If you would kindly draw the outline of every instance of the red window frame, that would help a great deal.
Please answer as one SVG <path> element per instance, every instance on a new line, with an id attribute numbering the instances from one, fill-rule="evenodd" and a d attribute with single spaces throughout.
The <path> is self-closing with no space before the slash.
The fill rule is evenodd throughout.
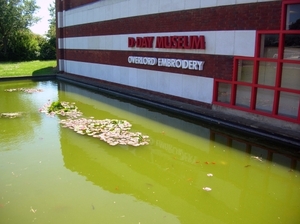
<path id="1" fill-rule="evenodd" d="M 294 4 L 299 4 L 300 2 L 299 0 L 283 0 L 282 4 L 282 8 L 280 30 L 264 30 L 256 31 L 256 37 L 255 50 L 254 57 L 244 57 L 238 56 L 234 57 L 233 62 L 233 73 L 231 81 L 215 79 L 214 84 L 213 100 L 213 104 L 222 106 L 266 116 L 272 117 L 278 119 L 296 123 L 300 123 L 300 101 L 299 99 L 298 112 L 296 118 L 291 117 L 278 114 L 280 93 L 284 92 L 296 94 L 300 96 L 300 90 L 293 89 L 281 87 L 281 75 L 283 63 L 298 64 L 300 65 L 300 60 L 289 60 L 283 58 L 284 48 L 284 35 L 289 34 L 295 34 L 300 35 L 300 30 L 285 30 L 286 22 L 286 17 L 287 5 Z M 278 56 L 277 58 L 260 58 L 261 36 L 265 34 L 275 34 L 279 35 Z M 276 74 L 275 85 L 271 86 L 260 84 L 258 84 L 258 67 L 260 61 L 267 62 L 273 62 L 277 64 L 276 69 Z M 257 88 L 268 89 L 274 91 L 274 95 L 273 106 L 271 113 L 260 110 L 255 109 L 257 94 Z M 246 60 L 253 61 L 253 73 L 252 82 L 243 82 L 237 80 L 238 64 L 240 60 Z M 236 105 L 237 93 L 237 85 L 242 86 L 247 86 L 251 88 L 250 104 L 249 108 Z M 226 83 L 231 85 L 231 89 L 230 102 L 228 103 L 218 101 L 218 91 L 219 83 Z"/>

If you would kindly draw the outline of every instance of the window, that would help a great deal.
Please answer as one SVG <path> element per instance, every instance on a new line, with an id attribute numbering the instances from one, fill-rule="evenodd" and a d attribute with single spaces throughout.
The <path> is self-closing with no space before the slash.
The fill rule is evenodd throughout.
<path id="1" fill-rule="evenodd" d="M 288 30 L 300 30 L 300 4 L 290 4 L 292 5 L 287 5 L 286 28 Z"/>
<path id="2" fill-rule="evenodd" d="M 259 114 L 293 122 L 300 123 L 300 5 L 298 0 L 296 4 L 292 4 L 296 1 L 283 1 L 282 6 L 283 11 L 281 19 L 282 19 L 281 29 L 277 30 L 257 31 L 256 48 L 256 55 L 253 57 L 234 57 L 234 68 L 232 81 L 216 80 L 215 89 L 219 93 L 214 95 L 213 103 L 219 105 L 249 112 Z"/>
<path id="3" fill-rule="evenodd" d="M 279 39 L 279 35 L 277 34 L 266 34 L 261 36 L 261 44 L 262 42 L 260 57 L 269 58 L 278 58 L 278 53 Z"/>

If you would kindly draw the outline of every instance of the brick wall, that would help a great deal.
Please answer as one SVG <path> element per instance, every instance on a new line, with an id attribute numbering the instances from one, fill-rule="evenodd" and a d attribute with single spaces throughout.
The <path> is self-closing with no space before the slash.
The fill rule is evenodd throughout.
<path id="1" fill-rule="evenodd" d="M 92 36 L 97 35 L 111 35 L 116 34 L 169 32 L 196 31 L 227 30 L 276 30 L 280 29 L 281 2 L 277 1 L 273 2 L 257 3 L 245 4 L 199 9 L 181 11 L 143 16 L 124 18 L 117 20 L 99 22 L 88 24 L 74 26 L 63 28 L 65 31 L 65 37 Z"/>
<path id="2" fill-rule="evenodd" d="M 280 27 L 281 1 L 275 1 L 273 2 L 268 2 L 245 4 L 198 9 L 189 10 L 151 15 L 126 18 L 117 20 L 98 22 L 57 29 L 59 37 L 71 37 L 124 34 L 145 33 L 173 32 L 190 31 L 234 30 L 278 30 Z M 231 56 L 196 54 L 146 52 L 124 51 L 74 50 L 58 50 L 59 59 L 63 59 L 88 62 L 140 68 L 145 69 L 171 72 L 229 80 L 231 81 L 233 64 L 233 57 Z M 180 70 L 173 68 L 129 64 L 127 61 L 128 56 L 136 56 L 174 58 L 179 58 L 191 60 L 205 60 L 204 71 Z M 66 8 L 71 8 L 93 2 L 92 0 L 77 0 L 67 3 Z"/>
<path id="3" fill-rule="evenodd" d="M 58 29 L 59 37 L 71 37 L 124 34 L 170 32 L 195 31 L 230 30 L 278 30 L 280 27 L 281 1 L 275 1 L 273 2 L 268 2 L 244 4 L 181 11 L 175 12 L 125 18 L 117 20 L 106 21 L 86 24 L 67 27 Z M 170 53 L 123 51 L 75 50 L 58 50 L 59 59 L 63 59 L 96 63 L 107 64 L 170 72 L 228 80 L 232 80 L 233 57 L 229 56 L 197 54 Z M 173 68 L 129 64 L 127 61 L 128 56 L 162 57 L 163 58 L 179 58 L 191 60 L 201 60 L 205 61 L 204 70 L 202 71 L 185 70 Z M 70 9 L 82 5 L 94 2 L 93 0 L 77 0 L 65 3 L 64 9 Z"/>

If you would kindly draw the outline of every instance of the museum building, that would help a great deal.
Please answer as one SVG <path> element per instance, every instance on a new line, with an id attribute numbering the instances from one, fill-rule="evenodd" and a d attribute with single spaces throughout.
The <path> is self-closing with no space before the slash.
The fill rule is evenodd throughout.
<path id="1" fill-rule="evenodd" d="M 141 93 L 147 93 L 162 98 L 169 98 L 208 110 L 273 124 L 279 126 L 284 125 L 299 130 L 300 118 L 300 0 L 134 0 L 56 0 L 57 18 L 57 54 L 59 71 L 62 76 L 88 83 L 101 84 L 112 84 L 126 90 L 131 89 Z"/>

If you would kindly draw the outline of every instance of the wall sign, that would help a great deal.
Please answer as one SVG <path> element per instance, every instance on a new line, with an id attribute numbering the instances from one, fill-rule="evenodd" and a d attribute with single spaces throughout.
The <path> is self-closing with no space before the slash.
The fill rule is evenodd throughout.
<path id="1" fill-rule="evenodd" d="M 205 49 L 205 37 L 202 35 L 198 36 L 192 35 L 194 36 L 161 36 L 153 37 L 155 36 L 137 37 L 128 37 L 128 48 L 151 48 L 156 47 L 154 48 L 185 49 Z M 204 61 L 190 60 L 167 58 L 144 57 L 136 56 L 128 56 L 128 63 L 134 64 L 138 64 L 154 66 L 154 65 L 166 67 L 187 69 L 192 70 L 203 70 Z"/>
<path id="2" fill-rule="evenodd" d="M 205 49 L 205 37 L 202 35 L 198 36 L 161 36 L 153 37 L 155 36 L 143 37 L 128 37 L 128 47 L 133 48 L 135 47 L 140 48 L 151 48 L 155 47 L 155 48 L 186 49 Z"/>
<path id="3" fill-rule="evenodd" d="M 187 69 L 192 70 L 203 70 L 204 61 L 190 60 L 177 59 L 169 58 L 161 58 L 149 57 L 129 56 L 128 59 L 128 63 L 135 64 L 149 65 L 154 66 L 154 65 L 166 67 Z"/>

